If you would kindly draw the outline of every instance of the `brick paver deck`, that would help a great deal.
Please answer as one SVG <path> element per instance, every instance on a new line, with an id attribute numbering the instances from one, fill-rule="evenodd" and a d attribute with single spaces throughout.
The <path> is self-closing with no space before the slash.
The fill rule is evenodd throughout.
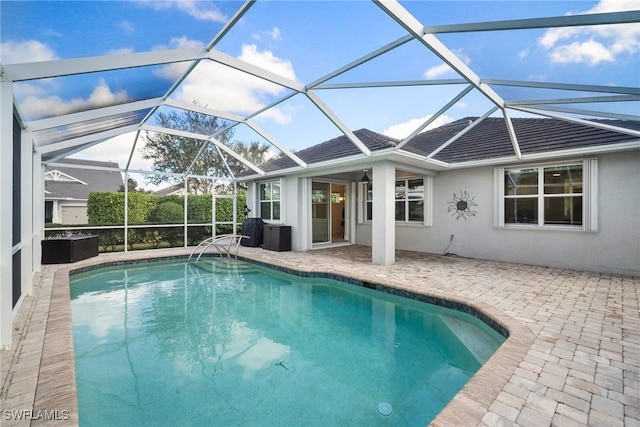
<path id="1" fill-rule="evenodd" d="M 640 278 L 398 251 L 393 266 L 372 266 L 370 247 L 348 246 L 307 252 L 277 252 L 241 247 L 241 256 L 297 270 L 331 272 L 373 283 L 396 287 L 462 302 L 479 309 L 508 329 L 511 336 L 431 424 L 439 426 L 640 426 Z M 78 425 L 72 342 L 68 270 L 106 262 L 188 254 L 190 248 L 103 255 L 70 265 L 46 266 L 34 279 L 34 294 L 25 298 L 16 317 L 12 349 L 0 351 L 2 413 L 1 425 Z"/>

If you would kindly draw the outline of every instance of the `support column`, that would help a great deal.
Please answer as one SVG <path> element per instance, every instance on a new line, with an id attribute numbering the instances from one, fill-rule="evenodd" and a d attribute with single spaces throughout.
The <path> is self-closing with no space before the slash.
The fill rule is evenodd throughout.
<path id="1" fill-rule="evenodd" d="M 13 214 L 12 210 L 13 168 L 13 99 L 12 82 L 0 82 L 0 348 L 7 348 L 11 346 L 12 332 L 12 236 Z"/>
<path id="2" fill-rule="evenodd" d="M 349 223 L 349 242 L 354 245 L 357 244 L 357 212 L 358 190 L 358 183 L 353 181 L 350 185 L 350 192 L 348 192 L 349 214 L 347 219 Z"/>
<path id="3" fill-rule="evenodd" d="M 128 171 L 125 171 L 124 178 L 124 211 L 123 238 L 124 246 L 123 250 L 126 254 L 128 251 L 128 211 L 129 213 L 128 204 L 128 186 L 129 188 L 128 181 L 129 177 L 128 176 Z"/>
<path id="4" fill-rule="evenodd" d="M 372 263 L 380 265 L 391 265 L 395 263 L 395 166 L 388 162 L 379 162 L 374 165 L 372 173 L 373 195 L 372 241 Z"/>
<path id="5" fill-rule="evenodd" d="M 62 222 L 61 213 L 61 209 L 60 205 L 59 200 L 53 200 L 52 203 L 52 223 L 57 224 L 61 224 Z"/>
<path id="6" fill-rule="evenodd" d="M 38 151 L 32 154 L 32 171 L 33 175 L 32 180 L 32 198 L 33 204 L 32 227 L 32 267 L 34 272 L 40 271 L 41 267 L 42 251 L 41 242 L 44 238 L 44 225 L 45 221 L 44 216 L 45 205 L 44 194 L 44 175 L 45 171 L 42 162 L 41 155 Z"/>
<path id="7" fill-rule="evenodd" d="M 24 294 L 28 295 L 32 293 L 33 289 L 33 262 L 32 258 L 33 254 L 32 246 L 33 242 L 33 224 L 34 198 L 32 193 L 33 185 L 33 163 L 32 159 L 33 151 L 32 137 L 31 132 L 23 130 L 21 140 L 21 148 L 22 152 L 21 159 L 21 181 L 22 191 L 20 196 L 21 202 L 21 214 L 22 218 L 21 227 L 21 241 L 23 242 L 21 258 L 21 287 Z"/>
<path id="8" fill-rule="evenodd" d="M 188 246 L 188 239 L 187 241 L 188 233 L 188 179 L 185 175 L 184 180 L 184 187 L 183 210 L 184 219 L 183 228 L 184 236 L 183 242 L 183 246 L 186 247 Z"/>
<path id="9" fill-rule="evenodd" d="M 302 251 L 311 250 L 313 246 L 313 237 L 312 233 L 313 229 L 312 220 L 311 202 L 312 188 L 312 178 L 298 178 L 297 206 L 294 206 L 298 213 L 293 216 L 297 221 L 296 225 L 299 231 L 295 233 L 297 237 L 294 241 L 295 246 L 292 247 L 293 250 Z"/>

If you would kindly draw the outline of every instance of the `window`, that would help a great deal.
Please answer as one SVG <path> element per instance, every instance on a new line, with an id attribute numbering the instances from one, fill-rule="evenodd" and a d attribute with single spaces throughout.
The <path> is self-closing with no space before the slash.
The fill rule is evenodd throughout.
<path id="1" fill-rule="evenodd" d="M 432 177 L 428 176 L 416 178 L 401 179 L 395 180 L 395 219 L 397 222 L 414 223 L 418 223 L 426 225 L 431 225 L 431 212 L 430 197 L 432 185 Z M 371 221 L 373 216 L 373 182 L 361 184 L 363 204 L 362 215 L 362 221 Z"/>
<path id="2" fill-rule="evenodd" d="M 372 221 L 373 203 L 373 187 L 372 182 L 368 182 L 363 184 L 364 192 L 364 220 L 368 221 Z"/>
<path id="3" fill-rule="evenodd" d="M 396 188 L 395 193 L 395 217 L 396 221 L 411 222 L 424 222 L 424 211 L 425 193 L 424 178 L 414 178 L 412 179 L 396 180 L 395 184 Z"/>
<path id="4" fill-rule="evenodd" d="M 597 225 L 595 200 L 597 160 L 589 160 L 559 165 L 548 165 L 514 168 L 501 168 L 497 170 L 496 178 L 502 180 L 497 184 L 500 191 L 500 200 L 498 226 L 519 225 L 541 227 L 564 227 L 594 231 Z"/>
<path id="5" fill-rule="evenodd" d="M 281 187 L 280 181 L 272 181 L 259 184 L 259 193 L 260 215 L 263 220 L 280 220 Z"/>

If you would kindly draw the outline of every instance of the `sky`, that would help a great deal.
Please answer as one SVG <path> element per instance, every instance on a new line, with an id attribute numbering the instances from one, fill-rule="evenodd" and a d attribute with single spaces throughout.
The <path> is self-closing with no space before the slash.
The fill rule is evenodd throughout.
<path id="1" fill-rule="evenodd" d="M 28 1 L 0 1 L 0 62 L 7 64 L 206 46 L 242 3 L 230 1 Z M 214 49 L 306 85 L 345 65 L 407 34 L 376 5 L 366 1 L 258 1 Z M 588 28 L 583 27 L 437 35 L 438 39 L 482 78 L 640 87 L 640 25 L 627 24 Z M 14 94 L 27 121 L 164 95 L 185 70 L 185 64 L 176 64 L 15 83 Z M 464 89 L 464 85 L 354 89 L 317 89 L 318 97 L 352 130 L 365 128 L 402 139 Z M 511 1 L 413 1 L 400 3 L 425 26 L 640 9 L 638 0 L 562 1 Z M 287 95 L 288 89 L 237 72 L 211 61 L 204 61 L 170 97 L 245 116 Z M 325 82 L 329 83 L 449 79 L 458 78 L 455 72 L 416 40 Z M 256 123 L 287 147 L 296 151 L 339 135 L 340 131 L 303 95 L 299 94 L 256 117 Z M 133 135 L 124 135 L 74 155 L 80 157 L 117 161 L 122 166 L 126 165 L 133 142 Z M 431 125 L 436 126 L 465 117 L 484 115 L 492 105 L 480 94 L 473 90 Z M 505 99 L 545 98 L 544 91 L 501 87 L 498 93 Z M 243 125 L 236 128 L 235 138 L 243 141 L 263 140 Z M 149 164 L 136 151 L 131 167 L 146 168 Z M 630 111 L 620 112 L 638 114 L 636 102 Z"/>

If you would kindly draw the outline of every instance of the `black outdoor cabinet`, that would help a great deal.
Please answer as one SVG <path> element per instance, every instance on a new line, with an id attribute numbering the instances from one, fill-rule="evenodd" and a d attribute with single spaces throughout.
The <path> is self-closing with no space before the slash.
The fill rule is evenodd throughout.
<path id="1" fill-rule="evenodd" d="M 265 224 L 263 234 L 263 249 L 275 251 L 291 251 L 291 226 L 271 224 Z"/>
<path id="2" fill-rule="evenodd" d="M 242 235 L 250 237 L 247 239 L 241 239 L 240 244 L 247 247 L 257 247 L 263 244 L 263 231 L 264 221 L 260 218 L 247 218 L 242 224 L 241 231 Z"/>
<path id="3" fill-rule="evenodd" d="M 79 235 L 73 236 L 54 238 L 42 240 L 42 264 L 54 264 L 71 263 L 93 257 L 98 255 L 98 235 Z"/>

